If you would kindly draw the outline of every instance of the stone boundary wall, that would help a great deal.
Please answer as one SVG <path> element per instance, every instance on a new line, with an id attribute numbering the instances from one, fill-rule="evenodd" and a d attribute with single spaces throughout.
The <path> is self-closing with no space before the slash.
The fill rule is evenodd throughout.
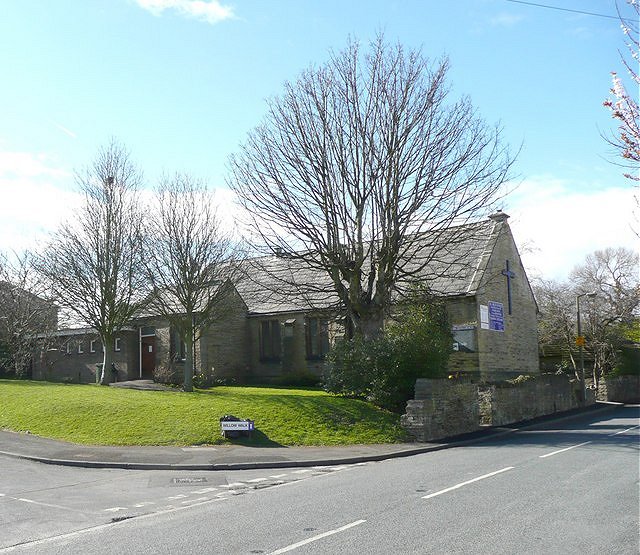
<path id="1" fill-rule="evenodd" d="M 448 380 L 426 379 L 418 379 L 416 383 L 414 400 L 408 400 L 406 412 L 401 418 L 402 425 L 416 441 L 424 442 L 478 430 L 479 421 L 478 385 L 470 383 L 460 383 L 452 384 Z"/>
<path id="2" fill-rule="evenodd" d="M 564 375 L 547 374 L 517 383 L 510 382 L 486 383 L 463 383 L 442 379 L 417 379 L 415 389 L 415 398 L 408 401 L 406 412 L 401 418 L 401 423 L 413 439 L 420 442 L 430 441 L 475 431 L 487 425 L 498 426 L 521 421 L 578 408 L 580 396 L 579 385 Z M 595 392 L 587 389 L 587 404 L 595 404 Z"/>
<path id="3" fill-rule="evenodd" d="M 580 392 L 578 382 L 570 381 L 568 377 L 563 375 L 546 374 L 530 380 L 526 380 L 521 383 L 501 382 L 480 387 L 481 395 L 483 399 L 482 424 L 487 425 L 498 426 L 532 419 L 537 417 L 571 410 L 579 407 Z M 595 400 L 594 394 L 587 391 L 588 404 L 593 404 Z"/>
<path id="4" fill-rule="evenodd" d="M 600 401 L 625 402 L 640 402 L 640 376 L 636 375 L 620 375 L 622 376 L 609 377 L 599 380 L 597 398 Z"/>

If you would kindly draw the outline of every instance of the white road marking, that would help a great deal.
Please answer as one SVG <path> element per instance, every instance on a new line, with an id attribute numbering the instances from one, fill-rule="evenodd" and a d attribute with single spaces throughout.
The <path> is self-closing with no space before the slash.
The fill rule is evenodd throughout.
<path id="1" fill-rule="evenodd" d="M 49 543 L 58 540 L 76 537 L 101 530 L 118 526 L 128 526 L 132 519 L 128 519 L 122 521 L 106 523 L 70 532 L 19 544 L 2 549 L 3 553 L 10 552 L 23 548 L 27 545 L 35 546 Z M 134 517 L 136 520 L 140 520 L 152 518 L 162 515 L 185 510 L 189 510 L 195 506 L 209 504 L 226 500 L 224 499 L 213 499 L 196 504 L 179 507 L 172 507 L 162 510 Z"/>
<path id="2" fill-rule="evenodd" d="M 195 490 L 190 493 L 194 494 L 198 494 L 209 493 L 217 490 L 217 488 L 215 487 L 207 487 L 209 488 L 204 488 L 199 490 Z"/>
<path id="3" fill-rule="evenodd" d="M 276 475 L 271 475 L 270 478 L 277 478 L 275 479 L 281 478 L 287 475 L 286 473 L 282 474 Z"/>
<path id="4" fill-rule="evenodd" d="M 197 503 L 210 500 L 210 498 L 208 497 L 202 497 L 195 499 L 191 499 L 180 502 L 183 504 L 193 503 Z"/>
<path id="5" fill-rule="evenodd" d="M 228 484 L 220 485 L 220 487 L 227 488 L 231 488 L 239 486 L 243 486 L 246 484 L 242 482 L 235 482 Z"/>
<path id="6" fill-rule="evenodd" d="M 638 428 L 638 426 L 632 426 L 630 428 L 610 434 L 612 436 L 619 435 L 627 432 L 632 430 L 636 428 Z"/>
<path id="7" fill-rule="evenodd" d="M 299 474 L 308 473 L 312 471 L 311 469 L 303 469 L 299 470 L 293 471 L 294 474 Z"/>
<path id="8" fill-rule="evenodd" d="M 110 508 L 104 509 L 104 512 L 117 512 L 123 510 L 127 510 L 127 508 L 125 507 L 114 507 Z"/>
<path id="9" fill-rule="evenodd" d="M 543 455 L 539 456 L 539 458 L 546 458 L 575 448 L 592 443 L 591 441 L 588 441 L 562 449 Z"/>
<path id="10" fill-rule="evenodd" d="M 248 483 L 255 483 L 262 482 L 267 480 L 267 478 L 257 478 L 253 479 L 247 480 Z"/>
<path id="11" fill-rule="evenodd" d="M 21 501 L 26 503 L 39 505 L 42 506 L 55 508 L 62 509 L 68 511 L 83 512 L 72 508 L 59 505 L 46 503 L 28 499 L 26 498 L 18 498 L 7 496 L 10 499 Z"/>
<path id="12" fill-rule="evenodd" d="M 150 501 L 146 501 L 134 505 L 134 507 L 139 508 L 155 504 L 155 502 Z"/>
<path id="13" fill-rule="evenodd" d="M 178 495 L 167 497 L 168 500 L 174 500 L 181 499 L 187 497 L 187 495 L 185 494 L 180 494 Z"/>
<path id="14" fill-rule="evenodd" d="M 515 467 L 507 467 L 478 477 L 458 484 L 431 494 L 424 496 L 423 495 L 423 499 L 429 499 L 454 490 L 470 484 L 493 476 L 510 470 Z"/>
<path id="15" fill-rule="evenodd" d="M 317 535 L 307 539 L 290 545 L 277 550 L 270 553 L 270 555 L 277 555 L 291 551 L 297 548 L 302 546 L 313 542 L 323 538 L 346 530 L 366 522 L 366 520 L 358 520 L 343 526 Z"/>

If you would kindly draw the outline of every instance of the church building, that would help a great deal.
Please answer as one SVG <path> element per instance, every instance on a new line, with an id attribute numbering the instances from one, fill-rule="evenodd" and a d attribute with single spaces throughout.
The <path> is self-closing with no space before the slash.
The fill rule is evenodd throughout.
<path id="1" fill-rule="evenodd" d="M 539 372 L 537 325 L 537 305 L 505 214 L 499 210 L 484 221 L 455 228 L 456 233 L 444 233 L 438 237 L 438 256 L 434 258 L 423 284 L 432 292 L 445 298 L 454 340 L 449 371 L 469 372 L 483 378 L 500 378 Z M 344 335 L 344 321 L 336 309 L 336 297 L 325 287 L 279 287 L 273 277 L 286 273 L 289 285 L 326 283 L 327 277 L 306 268 L 295 267 L 295 262 L 282 257 L 271 256 L 247 261 L 247 278 L 230 285 L 224 315 L 204 333 L 195 346 L 196 371 L 208 381 L 270 382 L 292 373 L 312 373 L 321 378 L 324 368 L 324 357 L 334 342 Z M 108 348 L 113 350 L 118 380 L 181 378 L 184 362 L 184 346 L 167 322 L 147 315 L 131 322 Z M 95 382 L 96 367 L 102 360 L 102 347 L 92 329 L 58 330 L 55 337 L 56 348 L 44 350 L 36 357 L 33 374 L 35 379 Z"/>

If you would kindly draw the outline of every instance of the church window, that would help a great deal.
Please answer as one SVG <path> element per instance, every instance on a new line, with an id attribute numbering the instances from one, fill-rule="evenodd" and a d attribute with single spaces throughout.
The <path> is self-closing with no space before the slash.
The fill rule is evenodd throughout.
<path id="1" fill-rule="evenodd" d="M 476 337 L 476 327 L 471 325 L 458 325 L 452 327 L 453 341 L 453 350 L 457 352 L 477 352 Z"/>
<path id="2" fill-rule="evenodd" d="M 176 330 L 172 329 L 170 330 L 171 344 L 171 350 L 170 355 L 173 361 L 184 361 L 186 358 L 186 344 L 181 338 L 179 334 Z"/>
<path id="3" fill-rule="evenodd" d="M 312 359 L 323 359 L 329 350 L 328 321 L 326 318 L 312 317 L 307 317 L 305 322 L 306 342 L 306 350 L 307 358 Z"/>
<path id="4" fill-rule="evenodd" d="M 281 354 L 281 339 L 280 324 L 279 320 L 266 320 L 260 322 L 260 359 L 263 361 L 279 361 Z"/>

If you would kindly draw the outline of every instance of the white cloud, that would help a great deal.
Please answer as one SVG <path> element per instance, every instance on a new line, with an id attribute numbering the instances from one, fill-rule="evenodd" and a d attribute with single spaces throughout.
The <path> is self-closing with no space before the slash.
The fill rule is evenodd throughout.
<path id="1" fill-rule="evenodd" d="M 54 230 L 60 222 L 71 214 L 73 208 L 78 206 L 80 197 L 66 188 L 73 179 L 70 172 L 56 165 L 54 161 L 45 155 L 26 152 L 0 152 L 0 193 L 2 200 L 0 204 L 0 250 L 5 251 L 29 249 L 41 246 L 48 233 Z"/>
<path id="2" fill-rule="evenodd" d="M 596 250 L 608 247 L 623 247 L 639 250 L 639 240 L 633 230 L 638 228 L 638 220 L 634 212 L 636 191 L 631 185 L 597 190 L 582 190 L 567 182 L 548 176 L 538 176 L 527 180 L 508 198 L 509 206 L 504 209 L 512 217 L 509 221 L 521 253 L 524 265 L 531 277 L 538 276 L 548 279 L 565 279 L 573 267 L 583 262 L 586 255 Z"/>
<path id="3" fill-rule="evenodd" d="M 233 8 L 222 4 L 217 0 L 136 0 L 138 5 L 156 16 L 160 16 L 166 10 L 173 10 L 183 16 L 205 21 L 210 24 L 214 24 L 234 17 Z"/>
<path id="4" fill-rule="evenodd" d="M 521 15 L 517 15 L 503 12 L 491 18 L 490 21 L 491 25 L 495 26 L 506 27 L 511 27 L 515 25 L 525 18 Z"/>

